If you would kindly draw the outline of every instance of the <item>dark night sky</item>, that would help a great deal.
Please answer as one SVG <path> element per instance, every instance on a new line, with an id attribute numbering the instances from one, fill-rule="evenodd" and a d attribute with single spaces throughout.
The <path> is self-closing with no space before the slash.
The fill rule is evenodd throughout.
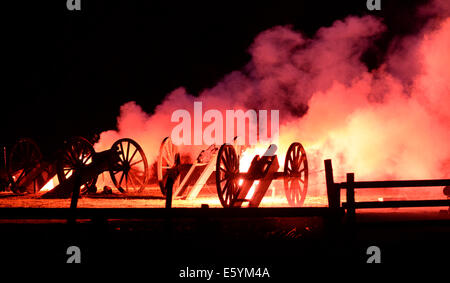
<path id="1" fill-rule="evenodd" d="M 183 86 L 191 93 L 195 94 L 205 88 L 212 87 L 227 73 L 242 68 L 250 59 L 247 50 L 255 36 L 260 32 L 276 25 L 290 25 L 310 36 L 320 27 L 330 25 L 337 19 L 342 19 L 349 14 L 360 15 L 371 13 L 384 18 L 388 31 L 363 58 L 370 67 L 376 67 L 382 58 L 388 42 L 394 35 L 414 33 L 426 19 L 414 17 L 415 6 L 426 1 L 383 1 L 382 12 L 367 12 L 365 0 L 343 1 L 244 1 L 179 1 L 142 1 L 128 0 L 114 1 L 82 0 L 82 11 L 66 11 L 66 0 L 54 1 L 20 1 L 3 5 L 4 22 L 3 45 L 7 47 L 3 53 L 7 64 L 2 64 L 7 73 L 2 93 L 2 132 L 0 144 L 9 144 L 20 137 L 32 137 L 45 149 L 50 150 L 62 143 L 65 138 L 75 135 L 90 137 L 94 134 L 115 127 L 120 105 L 133 99 L 150 113 L 166 94 L 178 87 Z"/>

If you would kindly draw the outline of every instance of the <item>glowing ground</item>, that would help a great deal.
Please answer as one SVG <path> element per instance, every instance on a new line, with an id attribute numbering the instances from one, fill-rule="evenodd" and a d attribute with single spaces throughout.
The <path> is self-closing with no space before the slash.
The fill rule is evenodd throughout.
<path id="1" fill-rule="evenodd" d="M 137 194 L 121 194 L 117 190 L 113 190 L 113 194 L 105 194 L 101 192 L 90 195 L 82 195 L 78 202 L 77 207 L 82 208 L 161 208 L 165 207 L 165 199 L 156 184 L 148 187 L 141 193 Z M 69 208 L 71 199 L 45 199 L 41 198 L 42 193 L 23 195 L 16 195 L 9 193 L 0 193 L 0 208 L 16 207 L 23 208 Z M 376 201 L 406 199 L 443 199 L 444 197 L 439 190 L 434 190 L 433 194 L 426 194 L 419 188 L 406 191 L 381 190 L 361 191 L 356 193 L 356 201 Z M 447 207 L 430 207 L 426 208 L 396 208 L 374 209 L 362 209 L 358 210 L 358 215 L 383 214 L 390 215 L 385 219 L 396 219 L 395 215 L 399 216 L 412 215 L 421 218 L 450 218 Z M 222 207 L 218 199 L 214 186 L 206 186 L 195 200 L 174 199 L 172 203 L 172 207 L 179 208 L 199 208 L 203 205 L 207 205 L 212 208 L 220 208 Z M 260 205 L 261 208 L 276 207 L 289 207 L 283 192 L 279 190 L 275 193 L 271 190 L 268 190 Z M 328 204 L 326 195 L 314 195 L 312 193 L 307 196 L 303 206 L 306 207 L 327 207 Z M 341 193 L 341 201 L 345 202 L 345 193 Z M 243 207 L 248 206 L 245 203 Z"/>

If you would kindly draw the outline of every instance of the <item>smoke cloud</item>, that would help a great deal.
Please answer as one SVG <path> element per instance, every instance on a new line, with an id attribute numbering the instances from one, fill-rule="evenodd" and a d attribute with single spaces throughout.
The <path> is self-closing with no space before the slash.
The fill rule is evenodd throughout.
<path id="1" fill-rule="evenodd" d="M 194 101 L 202 101 L 204 110 L 213 109 L 251 109 L 280 110 L 280 141 L 278 155 L 284 155 L 291 142 L 299 141 L 305 146 L 312 171 L 323 169 L 323 159 L 332 158 L 338 179 L 345 172 L 355 172 L 357 180 L 444 178 L 450 177 L 450 53 L 450 22 L 447 1 L 436 1 L 418 12 L 435 15 L 426 27 L 413 36 L 394 39 L 383 63 L 372 71 L 360 60 L 363 54 L 386 29 L 381 20 L 371 16 L 358 17 L 350 16 L 318 30 L 314 37 L 309 38 L 289 26 L 276 26 L 259 34 L 249 48 L 251 59 L 246 66 L 225 76 L 217 85 L 194 96 L 181 87 L 168 94 L 166 98 L 151 115 L 146 113 L 134 101 L 122 105 L 116 129 L 101 133 L 99 142 L 95 146 L 97 151 L 109 148 L 114 141 L 122 137 L 131 137 L 142 145 L 150 163 L 155 162 L 162 139 L 170 134 L 176 123 L 169 122 L 172 112 L 178 109 L 192 110 Z M 197 155 L 202 147 L 190 147 L 183 149 Z M 324 180 L 323 175 L 317 175 L 317 182 Z"/>

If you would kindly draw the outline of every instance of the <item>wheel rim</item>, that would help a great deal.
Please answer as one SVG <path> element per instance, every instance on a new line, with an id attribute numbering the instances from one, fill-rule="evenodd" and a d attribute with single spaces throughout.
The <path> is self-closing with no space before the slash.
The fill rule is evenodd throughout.
<path id="1" fill-rule="evenodd" d="M 65 142 L 64 150 L 58 162 L 57 171 L 58 181 L 61 183 L 68 179 L 73 173 L 85 167 L 91 163 L 95 152 L 93 145 L 89 141 L 82 137 L 75 137 Z M 97 176 L 89 180 L 83 184 L 82 184 L 81 188 L 91 187 L 96 184 L 97 180 Z"/>
<path id="2" fill-rule="evenodd" d="M 217 157 L 216 166 L 216 183 L 218 196 L 221 203 L 223 207 L 232 207 L 238 195 L 239 191 L 237 176 L 239 173 L 239 161 L 237 157 L 236 152 L 233 146 L 228 144 L 225 144 L 220 147 Z"/>
<path id="3" fill-rule="evenodd" d="M 28 138 L 23 138 L 18 141 L 12 148 L 9 156 L 8 171 L 8 175 L 11 185 L 11 190 L 15 193 L 23 193 L 28 189 L 22 186 L 23 182 L 31 171 L 34 168 L 40 163 L 42 159 L 42 155 L 36 143 L 32 140 Z M 36 192 L 36 180 L 33 180 L 33 188 Z"/>
<path id="4" fill-rule="evenodd" d="M 176 165 L 176 157 L 178 153 L 178 149 L 171 141 L 170 137 L 166 137 L 162 142 L 160 148 L 159 154 L 157 162 L 157 171 L 158 183 L 161 191 L 164 196 L 166 195 L 166 191 L 165 187 L 167 180 L 169 170 L 172 170 Z M 178 187 L 180 178 L 178 176 L 174 183 L 173 188 L 174 190 Z"/>
<path id="5" fill-rule="evenodd" d="M 298 207 L 302 206 L 305 200 L 307 192 L 308 184 L 308 165 L 307 160 L 306 153 L 303 147 L 300 143 L 292 143 L 287 152 L 284 167 L 284 184 L 285 194 L 288 202 L 290 206 L 294 207 Z"/>
<path id="6" fill-rule="evenodd" d="M 142 192 L 147 184 L 148 176 L 148 163 L 144 152 L 138 143 L 131 139 L 125 138 L 115 142 L 111 148 L 118 153 L 119 160 L 110 170 L 110 175 L 113 182 L 116 187 L 125 190 L 126 193 L 133 193 Z"/>

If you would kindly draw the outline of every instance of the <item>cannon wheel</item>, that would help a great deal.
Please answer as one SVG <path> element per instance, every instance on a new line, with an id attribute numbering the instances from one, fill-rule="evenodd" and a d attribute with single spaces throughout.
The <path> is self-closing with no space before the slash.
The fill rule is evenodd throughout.
<path id="1" fill-rule="evenodd" d="M 111 149 L 117 151 L 119 155 L 119 161 L 109 171 L 112 180 L 115 186 L 121 191 L 125 190 L 126 193 L 138 193 L 143 191 L 148 181 L 148 163 L 144 152 L 140 145 L 132 139 L 125 138 L 116 141 L 112 146 Z"/>
<path id="2" fill-rule="evenodd" d="M 12 148 L 9 156 L 8 171 L 8 177 L 10 181 L 11 186 L 11 190 L 15 193 L 22 193 L 26 192 L 27 188 L 21 186 L 24 180 L 31 171 L 34 168 L 40 163 L 42 159 L 42 155 L 40 150 L 36 143 L 31 139 L 27 138 L 23 138 L 16 142 Z M 33 179 L 33 188 L 35 192 L 37 189 L 37 181 Z"/>
<path id="3" fill-rule="evenodd" d="M 288 202 L 291 207 L 301 207 L 305 200 L 307 192 L 308 184 L 308 165 L 307 160 L 306 153 L 303 147 L 300 143 L 296 142 L 291 144 L 287 152 L 285 160 L 284 169 L 284 184 L 285 194 Z"/>
<path id="4" fill-rule="evenodd" d="M 86 166 L 92 162 L 93 155 L 96 154 L 92 144 L 86 139 L 82 137 L 74 137 L 69 140 L 65 142 L 65 146 L 61 156 L 57 164 L 57 175 L 59 183 L 63 182 L 77 170 Z M 97 180 L 97 176 L 84 184 L 82 184 L 82 189 L 89 188 L 96 185 Z"/>
<path id="5" fill-rule="evenodd" d="M 168 175 L 168 171 L 172 169 L 177 166 L 176 161 L 176 155 L 178 154 L 178 150 L 176 146 L 171 141 L 170 137 L 166 137 L 162 142 L 160 148 L 159 154 L 157 162 L 157 171 L 158 183 L 161 191 L 164 196 L 166 195 L 165 187 Z M 174 192 L 179 185 L 180 181 L 180 177 L 178 176 L 174 183 L 173 188 Z"/>
<path id="6" fill-rule="evenodd" d="M 221 203 L 224 208 L 232 207 L 237 197 L 239 192 L 239 188 L 238 181 L 235 175 L 239 174 L 239 161 L 235 150 L 233 146 L 229 144 L 223 144 L 220 148 L 217 156 L 216 167 L 216 183 L 218 196 Z"/>

